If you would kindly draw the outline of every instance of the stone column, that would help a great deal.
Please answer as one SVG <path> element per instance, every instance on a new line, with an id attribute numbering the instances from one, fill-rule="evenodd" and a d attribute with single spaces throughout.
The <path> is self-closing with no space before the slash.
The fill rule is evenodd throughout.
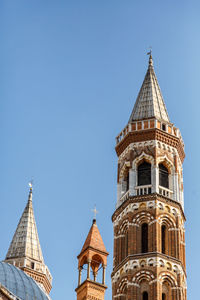
<path id="1" fill-rule="evenodd" d="M 157 165 L 152 165 L 152 173 L 151 171 L 152 177 L 152 193 L 159 193 L 159 169 Z"/>
<path id="2" fill-rule="evenodd" d="M 178 202 L 179 202 L 180 198 L 179 200 L 179 190 L 178 177 L 178 173 L 175 173 L 174 178 L 175 183 L 174 194 L 174 200 Z"/>
<path id="3" fill-rule="evenodd" d="M 135 185 L 136 187 L 136 170 L 134 169 L 130 169 L 129 174 L 129 191 L 131 196 L 135 196 L 136 194 Z"/>
<path id="4" fill-rule="evenodd" d="M 122 185 L 123 184 L 119 183 L 117 185 L 117 208 L 120 204 L 120 200 L 122 193 Z"/>
<path id="5" fill-rule="evenodd" d="M 79 271 L 78 282 L 78 286 L 81 285 L 81 275 L 83 267 L 79 267 Z"/>
<path id="6" fill-rule="evenodd" d="M 92 261 L 88 260 L 87 273 L 87 279 L 90 279 L 90 270 L 91 262 Z"/>
<path id="7" fill-rule="evenodd" d="M 102 278 L 102 284 L 105 285 L 105 275 L 106 269 L 106 265 L 103 265 L 103 269 Z"/>
<path id="8" fill-rule="evenodd" d="M 93 272 L 94 280 L 96 283 L 97 272 Z"/>

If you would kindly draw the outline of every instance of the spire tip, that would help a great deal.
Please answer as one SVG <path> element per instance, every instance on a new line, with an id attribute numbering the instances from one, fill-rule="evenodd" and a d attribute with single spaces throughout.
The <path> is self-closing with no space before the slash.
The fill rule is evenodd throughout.
<path id="1" fill-rule="evenodd" d="M 146 54 L 149 55 L 149 66 L 153 66 L 152 52 L 152 47 L 150 47 L 150 51 Z"/>
<path id="2" fill-rule="evenodd" d="M 96 223 L 96 216 L 98 212 L 96 208 L 96 204 L 94 207 L 94 209 L 92 209 L 93 214 L 94 212 L 93 224 Z"/>
<path id="3" fill-rule="evenodd" d="M 28 201 L 32 201 L 32 194 L 33 186 L 32 188 L 33 184 L 33 180 L 32 179 L 29 183 L 29 196 Z"/>

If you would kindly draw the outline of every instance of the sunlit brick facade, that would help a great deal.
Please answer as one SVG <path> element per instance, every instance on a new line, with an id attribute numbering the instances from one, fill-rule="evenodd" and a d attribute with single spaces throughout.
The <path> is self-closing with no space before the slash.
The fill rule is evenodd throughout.
<path id="1" fill-rule="evenodd" d="M 148 69 L 128 124 L 117 137 L 116 151 L 118 156 L 118 188 L 116 209 L 112 217 L 114 229 L 114 251 L 112 281 L 112 300 L 186 300 L 185 240 L 185 233 L 184 224 L 185 220 L 184 209 L 182 165 L 184 158 L 184 144 L 179 130 L 170 121 L 154 70 L 152 57 L 150 53 Z"/>

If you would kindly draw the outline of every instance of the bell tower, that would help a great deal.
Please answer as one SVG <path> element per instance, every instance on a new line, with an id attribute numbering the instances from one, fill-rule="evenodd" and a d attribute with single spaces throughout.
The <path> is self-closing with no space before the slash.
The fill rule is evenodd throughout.
<path id="1" fill-rule="evenodd" d="M 184 151 L 184 145 L 180 131 L 170 120 L 167 111 L 154 70 L 152 56 L 150 52 L 148 68 L 129 120 L 127 125 L 116 138 L 116 152 L 118 156 L 118 169 L 117 200 L 116 209 L 112 217 L 114 232 L 114 251 L 112 281 L 112 288 L 113 300 L 186 300 L 185 236 L 184 224 L 185 220 L 184 209 L 182 164 L 185 156 Z"/>
<path id="2" fill-rule="evenodd" d="M 82 249 L 80 253 L 77 258 L 78 258 L 78 267 L 79 273 L 78 282 L 78 286 L 76 289 L 77 296 L 77 300 L 104 300 L 104 295 L 107 288 L 105 284 L 105 271 L 106 269 L 108 252 L 107 252 L 98 228 L 96 222 L 95 218 L 91 227 Z M 82 273 L 85 269 L 86 265 L 86 278 L 82 281 Z"/>

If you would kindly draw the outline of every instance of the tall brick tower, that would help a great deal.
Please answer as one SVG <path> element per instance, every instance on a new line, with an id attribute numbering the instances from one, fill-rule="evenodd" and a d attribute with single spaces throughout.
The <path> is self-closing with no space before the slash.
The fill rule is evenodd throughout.
<path id="1" fill-rule="evenodd" d="M 106 288 L 105 281 L 105 271 L 106 269 L 108 252 L 107 252 L 95 220 L 95 218 L 91 227 L 82 249 L 78 257 L 78 267 L 79 271 L 78 286 L 76 289 L 77 295 L 77 300 L 104 300 L 104 296 Z M 86 278 L 82 281 L 81 276 L 85 265 L 87 266 L 87 273 Z M 99 274 L 101 270 L 101 277 L 100 279 Z M 91 269 L 93 274 L 91 278 Z"/>
<path id="2" fill-rule="evenodd" d="M 114 253 L 112 279 L 113 300 L 186 300 L 185 242 L 183 184 L 182 165 L 184 158 L 184 144 L 179 130 L 170 121 L 154 70 L 152 57 L 150 52 L 148 69 L 146 75 L 129 120 L 128 124 L 116 138 L 116 152 L 118 156 L 118 185 L 116 209 L 112 217 L 114 229 Z"/>

